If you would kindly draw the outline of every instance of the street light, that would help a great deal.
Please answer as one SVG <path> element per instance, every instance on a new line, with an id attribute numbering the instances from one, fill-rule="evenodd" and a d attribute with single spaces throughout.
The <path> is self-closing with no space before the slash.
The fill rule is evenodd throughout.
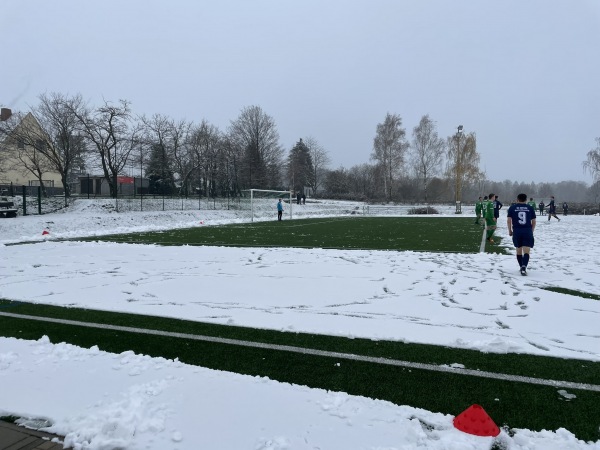
<path id="1" fill-rule="evenodd" d="M 456 214 L 461 214 L 460 188 L 462 175 L 462 168 L 460 164 L 461 159 L 460 150 L 460 141 L 461 135 L 463 131 L 463 126 L 459 125 L 457 128 L 457 135 L 456 133 L 457 141 L 457 149 L 455 159 L 455 190 Z"/>

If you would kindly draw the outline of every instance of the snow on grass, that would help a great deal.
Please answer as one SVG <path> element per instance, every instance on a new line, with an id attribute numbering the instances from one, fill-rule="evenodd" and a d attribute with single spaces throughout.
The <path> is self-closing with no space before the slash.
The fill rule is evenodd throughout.
<path id="1" fill-rule="evenodd" d="M 69 212 L 0 220 L 0 243 L 46 241 L 28 245 L 0 246 L 0 297 L 16 300 L 128 312 L 255 327 L 437 344 L 493 352 L 520 352 L 600 361 L 600 340 L 597 323 L 600 316 L 600 302 L 539 289 L 547 285 L 599 294 L 598 216 L 569 216 L 558 222 L 540 219 L 528 277 L 520 277 L 514 255 L 325 250 L 198 247 L 165 247 L 107 243 L 57 242 L 53 239 L 240 222 L 248 219 L 236 211 L 184 211 L 115 213 L 93 201 L 79 201 Z M 0 338 L 0 386 L 0 414 L 49 419 L 52 431 L 65 436 L 65 443 L 77 449 L 187 449 L 208 448 L 231 449 L 376 449 L 490 449 L 493 440 L 464 434 L 452 428 L 452 417 L 380 401 L 184 365 L 179 362 L 125 352 L 119 355 L 57 343 Z M 584 443 L 562 430 L 537 432 L 519 429 L 513 437 L 502 432 L 498 442 L 509 449 L 600 449 L 600 442 Z M 294 208 L 305 217 L 319 216 L 322 212 L 308 204 Z M 501 217 L 498 234 L 505 236 L 506 227 Z"/>

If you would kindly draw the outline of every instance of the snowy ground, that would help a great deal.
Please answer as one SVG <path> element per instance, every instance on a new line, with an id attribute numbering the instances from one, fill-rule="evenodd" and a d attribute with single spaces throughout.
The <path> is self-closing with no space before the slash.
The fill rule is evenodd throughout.
<path id="1" fill-rule="evenodd" d="M 299 249 L 140 246 L 126 244 L 58 242 L 53 239 L 120 232 L 220 224 L 244 219 L 232 211 L 201 211 L 113 213 L 82 199 L 71 212 L 0 220 L 0 297 L 42 303 L 76 306 L 265 328 L 438 344 L 494 352 L 520 352 L 600 361 L 600 302 L 540 290 L 539 286 L 551 285 L 600 294 L 599 217 L 570 215 L 559 222 L 540 219 L 528 277 L 520 277 L 515 256 Z M 43 340 L 36 342 L 0 338 L 0 386 L 20 386 L 0 395 L 0 413 L 46 418 L 52 422 L 51 431 L 67 436 L 64 442 L 81 449 L 273 449 L 490 449 L 491 439 L 463 434 L 452 427 L 452 417 L 383 402 L 189 366 L 182 363 L 127 353 L 116 355 Z M 600 442 L 583 444 L 565 430 L 537 433 L 521 430 L 513 438 L 501 433 L 500 438 L 509 449 L 600 449 Z M 321 215 L 317 207 L 309 204 L 294 208 L 295 217 Z M 31 245 L 1 246 L 21 241 L 41 241 Z M 497 234 L 506 235 L 504 214 Z M 421 426 L 420 422 L 435 424 L 432 432 Z M 23 396 L 24 388 L 35 394 Z"/>

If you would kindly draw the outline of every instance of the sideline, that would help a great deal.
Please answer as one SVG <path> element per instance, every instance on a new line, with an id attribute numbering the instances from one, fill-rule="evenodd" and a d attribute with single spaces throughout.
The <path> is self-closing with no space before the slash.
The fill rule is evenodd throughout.
<path id="1" fill-rule="evenodd" d="M 600 392 L 600 385 L 545 379 L 460 368 L 413 362 L 345 353 L 333 352 L 292 346 L 272 344 L 224 338 L 163 331 L 157 330 L 84 322 L 11 313 L 0 311 L 0 316 L 77 326 L 160 336 L 171 337 L 247 347 L 284 351 L 315 356 L 320 356 L 387 365 L 470 376 L 531 384 L 589 391 Z"/>
<path id="2" fill-rule="evenodd" d="M 483 230 L 482 237 L 480 247 L 480 253 L 484 253 L 485 251 L 486 234 L 488 229 L 487 226 L 487 222 L 483 228 Z"/>

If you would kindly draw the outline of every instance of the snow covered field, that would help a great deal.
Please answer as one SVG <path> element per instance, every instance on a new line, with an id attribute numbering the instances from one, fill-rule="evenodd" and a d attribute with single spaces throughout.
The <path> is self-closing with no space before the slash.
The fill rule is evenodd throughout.
<path id="1" fill-rule="evenodd" d="M 538 289 L 548 285 L 600 294 L 599 218 L 594 216 L 569 216 L 558 222 L 540 218 L 528 277 L 521 277 L 514 255 L 481 254 L 477 255 L 307 249 L 136 246 L 131 244 L 56 242 L 59 238 L 219 224 L 243 220 L 233 211 L 186 211 L 111 213 L 91 201 L 82 200 L 68 213 L 0 219 L 0 298 L 119 311 L 263 328 L 437 344 L 493 352 L 519 352 L 600 361 L 600 302 Z M 13 386 L 0 394 L 0 413 L 47 418 L 52 424 L 49 430 L 67 436 L 64 442 L 80 449 L 314 449 L 490 449 L 492 439 L 466 435 L 454 429 L 450 416 L 368 399 L 189 366 L 182 363 L 127 353 L 119 355 L 42 340 L 35 342 L 0 338 L 0 386 Z M 499 438 L 508 449 L 600 449 L 600 443 L 579 442 L 566 429 L 539 433 L 522 430 L 512 437 L 502 433 Z M 319 215 L 319 211 L 309 204 L 295 208 L 295 217 Z M 6 247 L 1 244 L 40 240 L 35 244 Z M 502 214 L 498 234 L 505 235 L 506 225 Z M 419 420 L 435 425 L 432 431 L 422 427 Z"/>

